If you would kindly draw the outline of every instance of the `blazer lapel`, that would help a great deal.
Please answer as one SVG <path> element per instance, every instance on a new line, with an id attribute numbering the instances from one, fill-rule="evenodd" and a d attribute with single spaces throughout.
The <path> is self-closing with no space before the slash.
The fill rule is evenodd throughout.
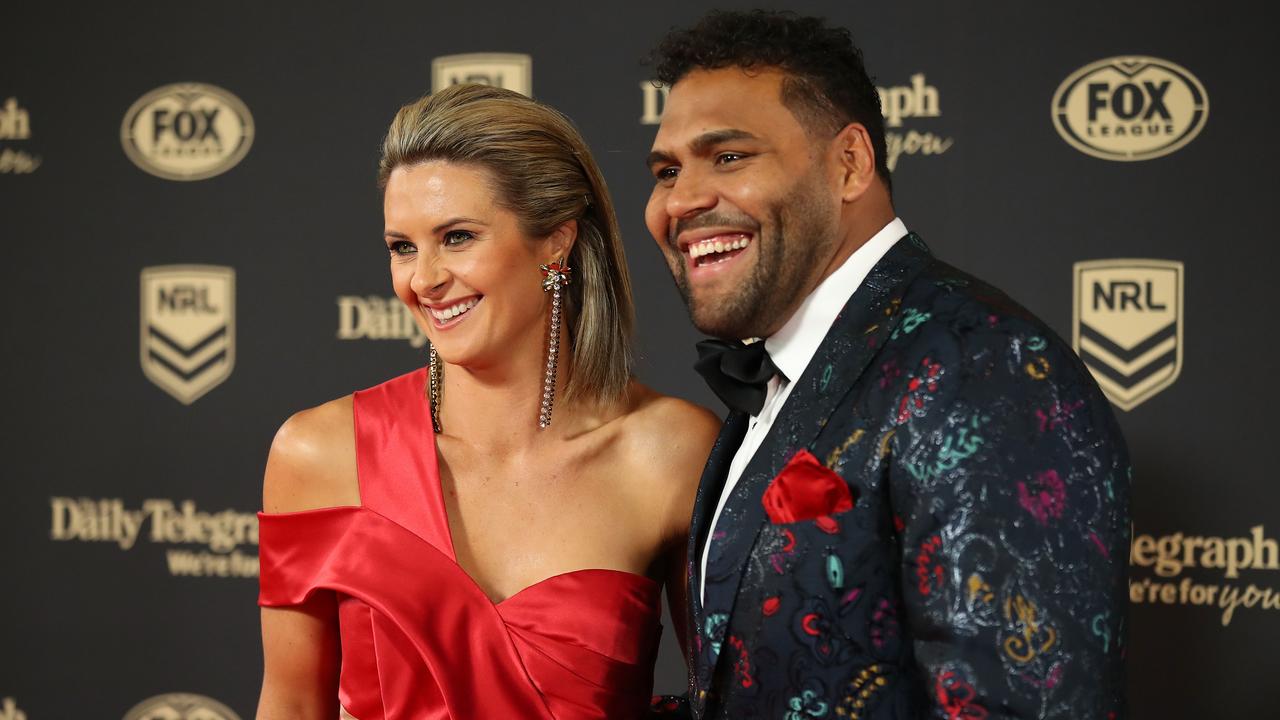
<path id="1" fill-rule="evenodd" d="M 693 559 L 700 558 L 712 518 L 726 479 L 729 467 L 744 437 L 748 422 L 748 415 L 740 412 L 731 412 L 726 419 L 705 466 L 696 496 L 690 531 L 689 557 Z M 700 562 L 693 562 L 691 569 L 690 581 L 700 581 Z"/>
<path id="2" fill-rule="evenodd" d="M 703 628 L 702 614 L 701 571 L 701 555 L 709 530 L 710 523 L 722 491 L 729 467 L 744 437 L 749 418 L 744 412 L 730 412 L 715 443 L 704 469 L 696 496 L 690 529 L 687 576 L 688 580 L 687 607 L 692 626 L 686 645 L 688 666 L 696 677 L 700 677 L 698 660 L 702 655 L 699 650 Z"/>
<path id="3" fill-rule="evenodd" d="M 901 296 L 931 256 L 919 237 L 911 233 L 889 250 L 849 299 L 803 373 L 796 381 L 768 435 L 747 465 L 720 517 L 720 537 L 711 545 L 707 568 L 705 613 L 724 614 L 722 620 L 697 629 L 706 632 L 702 642 L 721 648 L 750 552 L 767 518 L 761 500 L 764 490 L 795 452 L 812 444 L 839 403 L 855 385 L 873 357 L 898 324 Z M 708 682 L 720 660 L 716 656 L 706 676 Z"/>

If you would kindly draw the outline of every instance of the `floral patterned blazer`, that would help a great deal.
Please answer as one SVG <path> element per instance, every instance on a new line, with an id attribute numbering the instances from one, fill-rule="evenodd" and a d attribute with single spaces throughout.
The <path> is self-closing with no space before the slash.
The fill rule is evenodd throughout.
<path id="1" fill-rule="evenodd" d="M 1068 345 L 1000 291 L 935 259 L 917 235 L 909 234 L 890 250 L 851 297 L 792 392 L 722 511 L 708 562 L 704 605 L 698 561 L 731 458 L 746 430 L 746 415 L 730 414 L 704 471 L 694 513 L 689 551 L 691 707 L 697 718 L 896 718 L 1114 718 L 1123 717 L 1130 466 L 1110 405 Z"/>

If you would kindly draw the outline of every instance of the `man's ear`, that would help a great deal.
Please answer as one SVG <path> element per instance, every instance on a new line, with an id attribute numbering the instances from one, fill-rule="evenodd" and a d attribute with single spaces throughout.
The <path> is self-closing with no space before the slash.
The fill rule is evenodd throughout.
<path id="1" fill-rule="evenodd" d="M 577 238 L 578 224 L 576 219 L 571 219 L 558 226 L 547 238 L 547 248 L 550 256 L 548 262 L 567 259 Z"/>
<path id="2" fill-rule="evenodd" d="M 874 182 L 877 176 L 875 152 L 867 129 L 860 123 L 849 123 L 834 137 L 832 149 L 836 156 L 836 163 L 840 173 L 840 196 L 845 203 L 853 202 L 860 198 Z"/>

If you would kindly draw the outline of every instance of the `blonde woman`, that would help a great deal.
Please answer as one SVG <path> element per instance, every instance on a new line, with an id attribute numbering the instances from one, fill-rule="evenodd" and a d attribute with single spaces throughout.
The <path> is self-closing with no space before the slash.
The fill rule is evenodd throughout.
<path id="1" fill-rule="evenodd" d="M 431 341 L 427 367 L 290 417 L 277 434 L 267 463 L 261 521 L 261 596 L 265 671 L 258 718 L 540 718 L 559 720 L 640 717 L 648 710 L 664 583 L 676 618 L 684 618 L 687 532 L 696 484 L 720 423 L 709 412 L 643 387 L 631 375 L 632 301 L 619 232 L 605 181 L 578 132 L 562 114 L 516 93 L 482 86 L 455 86 L 402 107 L 385 138 L 379 172 L 392 285 Z"/>

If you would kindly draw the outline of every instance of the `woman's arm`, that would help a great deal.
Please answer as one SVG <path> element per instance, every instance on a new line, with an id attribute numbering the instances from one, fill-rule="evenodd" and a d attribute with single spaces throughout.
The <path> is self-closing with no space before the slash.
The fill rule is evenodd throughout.
<path id="1" fill-rule="evenodd" d="M 649 467 L 664 467 L 662 475 L 671 480 L 666 517 L 666 542 L 664 548 L 665 584 L 671 617 L 684 657 L 688 659 L 688 575 L 687 571 L 689 532 L 694 502 L 704 467 L 721 425 L 720 420 L 705 408 L 686 402 L 668 398 L 663 400 L 662 421 L 651 426 L 659 436 L 653 447 L 661 449 Z"/>
<path id="2" fill-rule="evenodd" d="M 303 604 L 287 607 L 265 607 L 261 609 L 264 673 L 257 720 L 332 720 L 338 716 L 338 683 L 340 652 L 336 598 L 331 591 L 315 592 Z M 263 508 L 266 513 L 290 512 L 360 503 L 355 467 L 354 425 L 350 398 L 344 398 L 294 416 L 283 425 L 273 441 L 264 479 Z"/>
<path id="3" fill-rule="evenodd" d="M 257 715 L 258 720 L 305 720 L 316 719 L 333 720 L 338 717 L 338 672 L 340 664 L 336 602 L 331 592 L 313 594 L 305 604 L 286 608 L 262 608 L 261 615 L 264 662 L 264 675 Z"/>
<path id="4" fill-rule="evenodd" d="M 688 543 L 686 528 L 686 537 L 674 538 L 666 556 L 666 563 L 668 572 L 665 584 L 669 610 L 675 632 L 684 658 L 688 659 L 688 607 L 687 602 L 688 594 L 687 549 Z"/>

